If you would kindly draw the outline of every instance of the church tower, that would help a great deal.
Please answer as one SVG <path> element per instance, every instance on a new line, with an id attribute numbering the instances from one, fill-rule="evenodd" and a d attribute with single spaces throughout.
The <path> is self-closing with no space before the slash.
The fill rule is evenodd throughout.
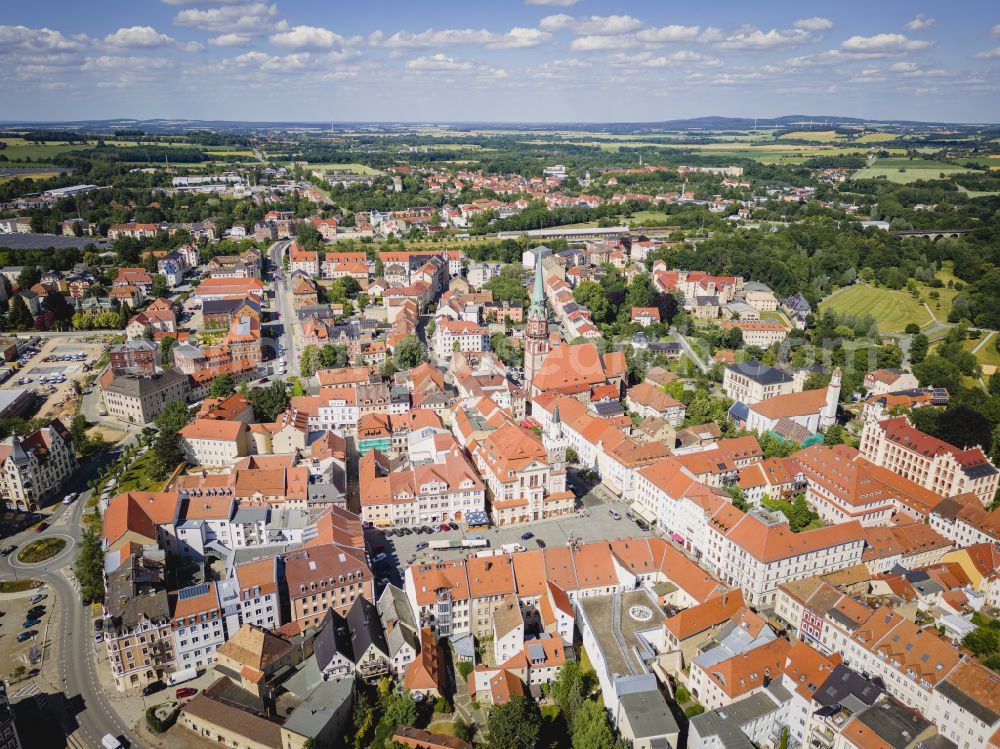
<path id="1" fill-rule="evenodd" d="M 550 349 L 548 330 L 548 313 L 544 290 L 542 271 L 542 259 L 537 257 L 535 267 L 534 289 L 525 328 L 524 359 L 525 387 L 526 394 L 529 399 L 534 393 L 531 383 L 540 370 L 543 362 Z"/>
<path id="2" fill-rule="evenodd" d="M 558 404 L 555 404 L 551 421 L 542 436 L 543 444 L 546 450 L 546 460 L 550 467 L 548 494 L 565 491 L 566 484 L 567 456 L 568 442 L 563 432 Z"/>

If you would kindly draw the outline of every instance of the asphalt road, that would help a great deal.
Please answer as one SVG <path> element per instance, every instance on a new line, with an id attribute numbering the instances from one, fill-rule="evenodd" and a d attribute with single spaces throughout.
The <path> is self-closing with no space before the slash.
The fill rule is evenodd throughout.
<path id="1" fill-rule="evenodd" d="M 297 350 L 293 334 L 294 317 L 295 313 L 292 299 L 290 275 L 284 273 L 283 266 L 283 257 L 290 244 L 290 239 L 274 243 L 267 251 L 275 271 L 272 280 L 275 293 L 274 310 L 280 313 L 280 324 L 281 332 L 279 339 L 284 345 L 287 364 L 287 374 L 291 376 L 299 376 L 299 354 Z"/>
<path id="2" fill-rule="evenodd" d="M 117 458 L 117 452 L 111 451 L 99 462 L 87 462 L 73 477 L 69 486 L 81 491 L 79 498 L 70 506 L 59 506 L 48 520 L 50 527 L 40 534 L 30 530 L 3 540 L 3 545 L 16 544 L 19 548 L 30 541 L 48 537 L 62 537 L 71 539 L 71 547 L 49 561 L 34 566 L 16 562 L 16 552 L 0 559 L 0 577 L 7 579 L 14 577 L 14 566 L 19 578 L 31 577 L 47 583 L 50 598 L 55 597 L 59 607 L 58 627 L 48 634 L 51 644 L 46 663 L 56 660 L 57 680 L 62 689 L 62 694 L 50 695 L 49 704 L 67 737 L 74 736 L 74 743 L 89 747 L 99 747 L 103 736 L 109 733 L 127 740 L 131 749 L 144 747 L 126 727 L 102 692 L 94 670 L 92 625 L 88 610 L 82 605 L 79 593 L 61 569 L 73 564 L 78 554 L 82 527 L 82 517 L 90 491 L 85 489 L 87 482 L 97 474 L 98 467 Z M 62 523 L 64 514 L 70 517 Z"/>

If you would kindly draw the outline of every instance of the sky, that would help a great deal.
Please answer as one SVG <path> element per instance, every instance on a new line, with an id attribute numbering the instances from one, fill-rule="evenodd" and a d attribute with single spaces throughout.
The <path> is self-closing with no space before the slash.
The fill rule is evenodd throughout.
<path id="1" fill-rule="evenodd" d="M 377 0 L 368 3 L 325 0 L 39 0 L 6 4 L 0 20 L 0 120 L 159 118 L 283 121 L 508 122 L 643 122 L 709 115 L 768 117 L 792 114 L 964 122 L 1000 122 L 1000 4 L 995 0 L 823 2 L 717 2 L 562 0 Z"/>

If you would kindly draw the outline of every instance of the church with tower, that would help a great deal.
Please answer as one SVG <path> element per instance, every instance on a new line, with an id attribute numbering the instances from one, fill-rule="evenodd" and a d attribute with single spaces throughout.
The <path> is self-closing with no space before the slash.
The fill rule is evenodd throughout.
<path id="1" fill-rule="evenodd" d="M 537 374 L 541 371 L 542 365 L 551 348 L 548 327 L 548 310 L 544 290 L 542 263 L 540 258 L 535 264 L 535 273 L 534 284 L 531 302 L 525 327 L 524 360 L 525 390 L 530 393 L 531 385 Z"/>

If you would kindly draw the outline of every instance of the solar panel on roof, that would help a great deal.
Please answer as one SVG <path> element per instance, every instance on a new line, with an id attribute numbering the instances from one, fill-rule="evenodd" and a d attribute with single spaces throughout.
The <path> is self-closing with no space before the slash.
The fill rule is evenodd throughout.
<path id="1" fill-rule="evenodd" d="M 179 600 L 185 600 L 207 594 L 210 587 L 209 584 L 200 584 L 186 588 L 179 591 L 178 596 Z"/>

